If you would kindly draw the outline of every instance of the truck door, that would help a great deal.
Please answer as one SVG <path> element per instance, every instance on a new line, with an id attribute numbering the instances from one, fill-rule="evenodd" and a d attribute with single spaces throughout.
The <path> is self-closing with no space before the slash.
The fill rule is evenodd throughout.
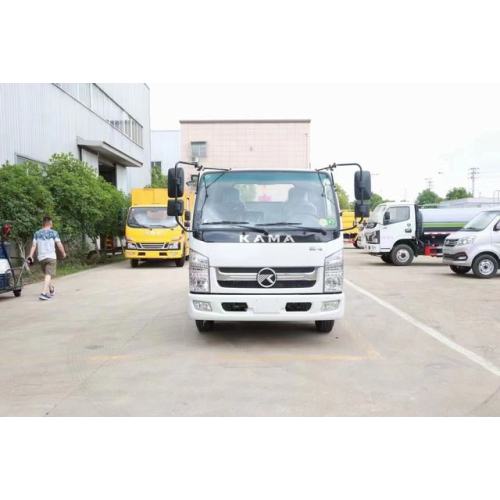
<path id="1" fill-rule="evenodd" d="M 411 239 L 415 234 L 415 219 L 414 210 L 411 210 L 409 205 L 389 206 L 383 216 L 383 224 L 381 228 L 380 244 L 380 248 L 382 252 L 391 250 L 396 241 L 403 239 Z"/>

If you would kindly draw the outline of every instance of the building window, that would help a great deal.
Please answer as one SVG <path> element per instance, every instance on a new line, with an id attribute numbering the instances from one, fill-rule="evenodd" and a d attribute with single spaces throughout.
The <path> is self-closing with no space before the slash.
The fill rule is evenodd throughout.
<path id="1" fill-rule="evenodd" d="M 28 162 L 32 163 L 36 163 L 42 166 L 46 166 L 47 164 L 44 162 L 39 161 L 22 155 L 16 154 L 16 164 L 20 164 Z"/>
<path id="2" fill-rule="evenodd" d="M 89 108 L 105 120 L 112 126 L 120 131 L 141 147 L 143 146 L 143 126 L 131 116 L 94 83 L 56 83 L 57 86 Z"/>
<path id="3" fill-rule="evenodd" d="M 152 161 L 151 164 L 151 168 L 159 168 L 161 169 L 162 162 L 160 161 Z"/>
<path id="4" fill-rule="evenodd" d="M 207 143 L 205 142 L 191 142 L 191 154 L 193 161 L 197 158 L 206 158 L 207 154 Z"/>

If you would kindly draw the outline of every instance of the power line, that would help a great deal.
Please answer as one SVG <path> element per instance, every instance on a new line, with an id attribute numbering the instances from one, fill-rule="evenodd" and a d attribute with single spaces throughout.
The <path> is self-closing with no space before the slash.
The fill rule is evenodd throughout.
<path id="1" fill-rule="evenodd" d="M 427 185 L 427 189 L 430 190 L 434 189 L 433 188 L 433 182 L 432 178 L 426 178 L 424 179 Z"/>
<path id="2" fill-rule="evenodd" d="M 469 177 L 468 177 L 471 181 L 471 189 L 472 197 L 475 197 L 475 181 L 479 174 L 479 167 L 472 167 L 470 168 L 469 169 Z"/>

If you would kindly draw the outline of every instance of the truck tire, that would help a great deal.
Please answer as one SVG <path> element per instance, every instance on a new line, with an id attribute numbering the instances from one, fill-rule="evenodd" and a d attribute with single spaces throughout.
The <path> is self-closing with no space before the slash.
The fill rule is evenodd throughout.
<path id="1" fill-rule="evenodd" d="M 468 273 L 471 269 L 471 267 L 469 266 L 462 266 L 450 265 L 450 269 L 455 273 L 460 275 Z"/>
<path id="2" fill-rule="evenodd" d="M 330 333 L 332 330 L 334 326 L 334 320 L 318 320 L 320 321 L 315 321 L 316 330 L 321 333 Z"/>
<path id="3" fill-rule="evenodd" d="M 15 297 L 20 297 L 22 292 L 22 290 L 20 289 L 17 289 L 13 290 L 13 292 Z"/>
<path id="4" fill-rule="evenodd" d="M 357 237 L 353 239 L 353 246 L 357 249 L 359 249 L 359 246 Z"/>
<path id="5" fill-rule="evenodd" d="M 473 262 L 472 267 L 473 272 L 476 277 L 482 279 L 487 279 L 491 278 L 496 275 L 498 268 L 498 263 L 496 259 L 491 255 L 487 254 L 483 254 L 476 257 Z"/>
<path id="6" fill-rule="evenodd" d="M 178 267 L 183 267 L 185 263 L 186 258 L 185 254 L 184 256 L 178 259 L 175 259 L 175 265 Z"/>
<path id="7" fill-rule="evenodd" d="M 388 264 L 393 264 L 390 254 L 382 254 L 381 257 L 382 261 Z"/>
<path id="8" fill-rule="evenodd" d="M 403 244 L 399 244 L 394 247 L 390 254 L 391 259 L 393 264 L 397 266 L 406 266 L 411 264 L 413 260 L 414 256 L 413 249 L 409 245 Z"/>
<path id="9" fill-rule="evenodd" d="M 130 262 L 131 267 L 133 268 L 137 268 L 139 263 L 139 260 L 137 259 L 131 259 Z"/>
<path id="10" fill-rule="evenodd" d="M 214 321 L 204 320 L 195 320 L 196 326 L 199 332 L 202 333 L 208 332 L 212 330 L 213 330 L 214 325 Z"/>

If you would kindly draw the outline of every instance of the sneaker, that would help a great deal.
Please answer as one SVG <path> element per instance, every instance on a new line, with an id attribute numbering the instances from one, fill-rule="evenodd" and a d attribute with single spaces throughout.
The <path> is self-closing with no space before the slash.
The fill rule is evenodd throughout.
<path id="1" fill-rule="evenodd" d="M 50 300 L 50 295 L 42 293 L 39 295 L 39 299 L 42 300 Z"/>
<path id="2" fill-rule="evenodd" d="M 55 289 L 52 285 L 50 288 L 50 297 L 54 297 L 55 295 Z"/>

